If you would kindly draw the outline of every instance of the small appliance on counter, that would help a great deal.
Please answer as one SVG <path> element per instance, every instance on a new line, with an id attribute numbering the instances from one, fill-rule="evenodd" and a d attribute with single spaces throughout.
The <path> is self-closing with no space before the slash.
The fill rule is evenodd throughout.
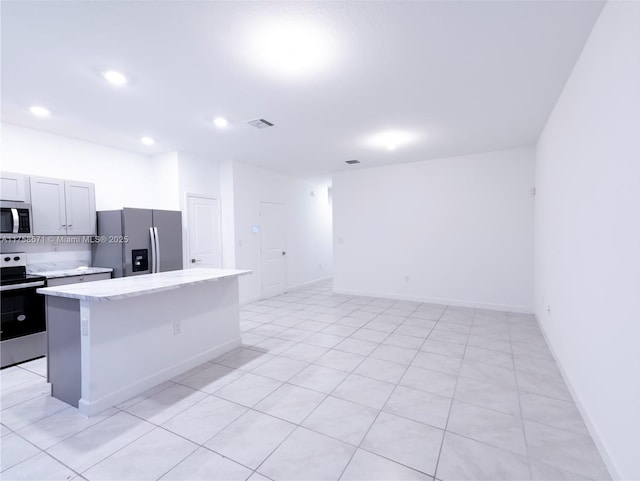
<path id="1" fill-rule="evenodd" d="M 36 293 L 36 289 L 45 286 L 46 277 L 38 275 L 30 275 L 26 273 L 26 253 L 1 253 L 0 258 L 0 291 L 1 295 L 0 344 L 0 368 L 46 355 L 47 345 L 45 302 L 44 296 Z"/>
<path id="2" fill-rule="evenodd" d="M 92 264 L 113 268 L 113 277 L 131 276 L 178 270 L 183 269 L 182 245 L 182 213 L 178 211 L 125 208 L 121 210 L 97 211 L 97 226 L 99 242 L 92 244 Z"/>

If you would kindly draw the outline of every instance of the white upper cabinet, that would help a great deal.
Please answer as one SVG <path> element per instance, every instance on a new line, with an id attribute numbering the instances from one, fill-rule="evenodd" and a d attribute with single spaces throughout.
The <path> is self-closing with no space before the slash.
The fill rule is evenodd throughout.
<path id="1" fill-rule="evenodd" d="M 60 179 L 30 176 L 33 222 L 33 234 L 38 235 L 96 235 L 95 189 L 94 184 Z"/>
<path id="2" fill-rule="evenodd" d="M 67 234 L 72 235 L 96 235 L 96 220 L 95 191 L 94 184 L 75 181 L 65 181 L 66 216 L 67 224 Z"/>
<path id="3" fill-rule="evenodd" d="M 22 174 L 7 172 L 0 172 L 0 200 L 9 201 L 30 202 L 29 187 L 29 177 Z"/>
<path id="4" fill-rule="evenodd" d="M 34 235 L 66 235 L 67 231 L 66 226 L 66 214 L 65 197 L 64 180 L 59 179 L 31 176 L 30 181 L 32 202 L 33 228 Z"/>

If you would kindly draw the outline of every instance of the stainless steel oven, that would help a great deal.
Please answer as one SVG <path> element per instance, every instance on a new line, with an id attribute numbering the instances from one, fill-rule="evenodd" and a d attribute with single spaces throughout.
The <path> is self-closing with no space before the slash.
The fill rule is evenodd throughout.
<path id="1" fill-rule="evenodd" d="M 0 368 L 46 355 L 46 320 L 44 296 L 36 293 L 37 288 L 44 286 L 46 279 L 41 276 L 26 275 L 26 255 L 22 253 L 1 253 L 0 258 L 0 308 L 1 312 L 0 325 Z"/>
<path id="2" fill-rule="evenodd" d="M 27 237 L 32 235 L 32 220 L 31 205 L 20 202 L 10 202 L 2 201 L 0 204 L 0 235 L 2 238 L 23 237 Z"/>

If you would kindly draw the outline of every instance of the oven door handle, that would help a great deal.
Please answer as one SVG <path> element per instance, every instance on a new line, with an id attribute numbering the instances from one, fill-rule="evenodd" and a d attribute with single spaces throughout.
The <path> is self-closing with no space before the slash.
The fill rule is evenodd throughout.
<path id="1" fill-rule="evenodd" d="M 19 232 L 19 220 L 18 209 L 16 208 L 11 208 L 11 211 L 13 219 L 13 229 L 12 233 L 14 234 L 18 234 Z"/>
<path id="2" fill-rule="evenodd" d="M 35 282 L 30 282 L 26 283 L 0 286 L 0 292 L 15 290 L 23 289 L 33 287 L 43 287 L 44 285 L 44 281 L 33 281 Z"/>

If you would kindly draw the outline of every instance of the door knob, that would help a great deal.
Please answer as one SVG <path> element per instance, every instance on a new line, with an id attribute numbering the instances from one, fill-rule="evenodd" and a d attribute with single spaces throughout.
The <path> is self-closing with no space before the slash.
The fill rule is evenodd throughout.
<path id="1" fill-rule="evenodd" d="M 282 254 L 284 257 L 286 255 L 286 251 L 283 251 Z"/>
<path id="2" fill-rule="evenodd" d="M 191 263 L 201 262 L 201 259 L 197 259 L 193 258 L 191 259 Z"/>

